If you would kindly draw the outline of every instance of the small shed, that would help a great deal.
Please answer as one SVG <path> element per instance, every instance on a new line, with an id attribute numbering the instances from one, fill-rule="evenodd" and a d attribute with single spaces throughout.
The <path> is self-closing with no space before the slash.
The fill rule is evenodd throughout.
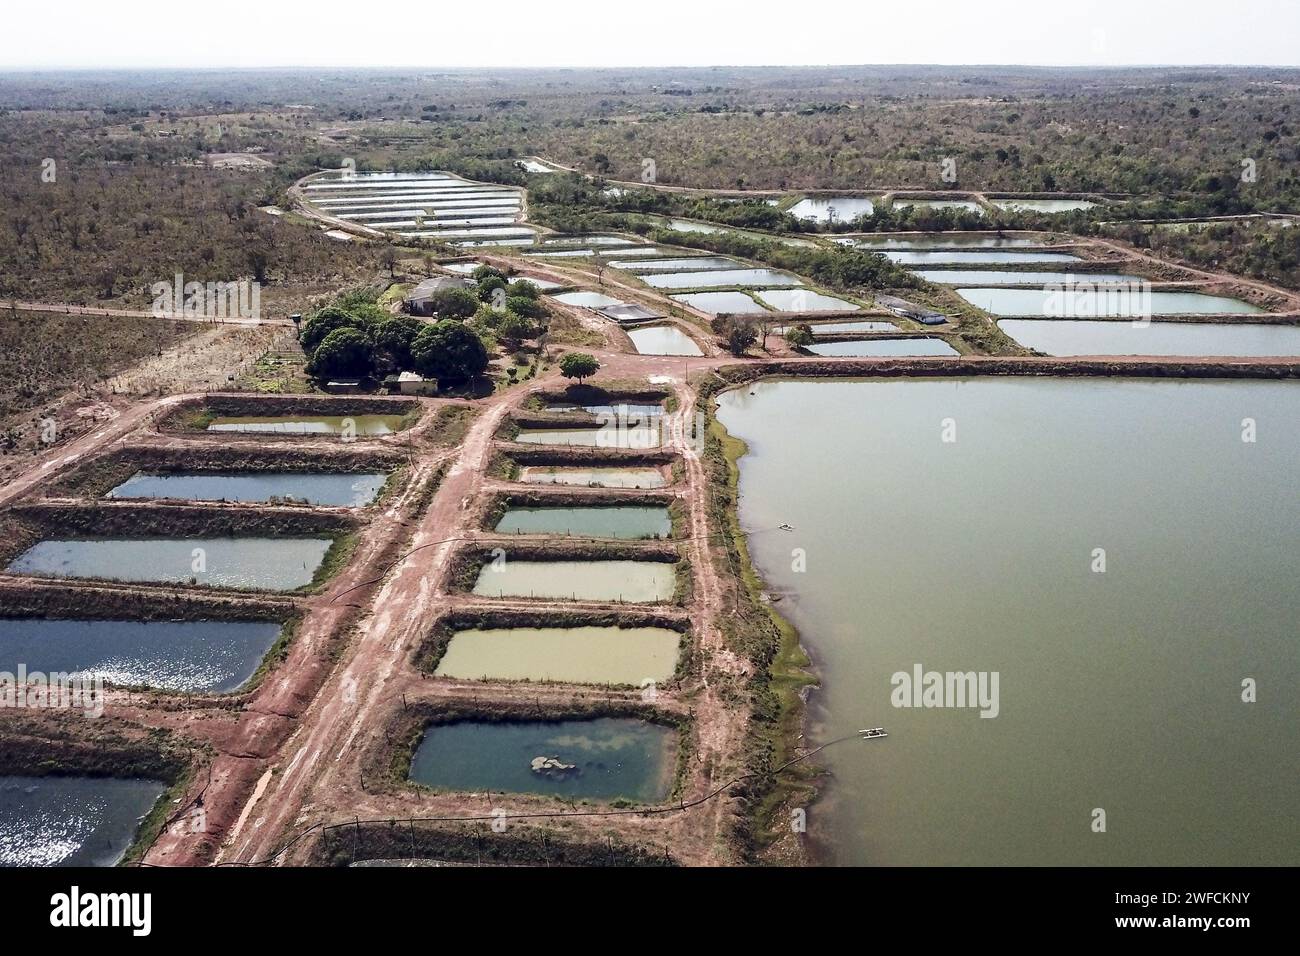
<path id="1" fill-rule="evenodd" d="M 395 376 L 389 376 L 386 382 L 390 390 L 405 395 L 419 396 L 436 394 L 438 387 L 437 380 L 424 377 L 412 371 L 403 371 Z"/>
<path id="2" fill-rule="evenodd" d="M 464 276 L 432 276 L 419 283 L 407 296 L 405 300 L 406 311 L 415 316 L 430 316 L 434 314 L 433 301 L 436 294 L 452 289 L 471 289 L 476 284 Z"/>
<path id="3" fill-rule="evenodd" d="M 947 317 L 943 314 L 898 297 L 887 295 L 877 295 L 874 300 L 884 308 L 896 315 L 913 320 L 926 325 L 938 325 L 947 322 Z"/>
<path id="4" fill-rule="evenodd" d="M 596 310 L 598 314 L 621 325 L 634 325 L 649 321 L 659 320 L 665 318 L 664 314 L 639 304 L 622 303 L 601 308 Z"/>

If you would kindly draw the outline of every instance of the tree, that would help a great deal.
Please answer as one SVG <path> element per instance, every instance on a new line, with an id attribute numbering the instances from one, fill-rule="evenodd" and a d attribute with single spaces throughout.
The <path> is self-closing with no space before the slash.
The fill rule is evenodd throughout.
<path id="1" fill-rule="evenodd" d="M 584 379 L 593 375 L 600 369 L 600 362 L 588 353 L 570 352 L 561 357 L 559 365 L 561 373 L 567 378 L 576 379 L 581 384 Z"/>
<path id="2" fill-rule="evenodd" d="M 509 297 L 524 297 L 530 299 L 537 299 L 540 295 L 540 288 L 532 282 L 524 279 L 521 279 L 510 282 L 507 288 L 507 293 Z"/>
<path id="3" fill-rule="evenodd" d="M 758 335 L 756 323 L 753 319 L 727 315 L 718 317 L 713 323 L 714 330 L 725 342 L 729 351 L 736 356 L 743 356 L 748 348 L 758 341 Z"/>
<path id="4" fill-rule="evenodd" d="M 330 332 L 314 351 L 311 366 L 314 373 L 321 376 L 363 376 L 369 374 L 373 366 L 372 346 L 366 334 L 358 329 L 344 327 Z"/>
<path id="5" fill-rule="evenodd" d="M 479 281 L 477 289 L 478 297 L 480 301 L 487 302 L 491 301 L 496 290 L 505 290 L 508 284 L 505 279 L 499 276 L 490 276 Z"/>
<path id="6" fill-rule="evenodd" d="M 545 306 L 538 300 L 520 296 L 509 296 L 506 300 L 505 306 L 507 311 L 528 319 L 540 319 L 546 316 L 547 312 Z"/>
<path id="7" fill-rule="evenodd" d="M 803 347 L 814 343 L 814 337 L 809 324 L 800 324 L 789 328 L 785 334 L 786 342 L 793 347 Z"/>
<path id="8" fill-rule="evenodd" d="M 481 283 L 486 279 L 495 277 L 504 280 L 506 274 L 494 266 L 483 264 L 474 269 L 471 276 L 476 283 Z"/>
<path id="9" fill-rule="evenodd" d="M 389 273 L 390 278 L 394 275 L 396 266 L 399 260 L 399 256 L 396 250 L 391 246 L 387 246 L 380 252 L 380 261 L 383 266 Z"/>
<path id="10" fill-rule="evenodd" d="M 456 321 L 444 320 L 422 328 L 411 343 L 410 349 L 415 371 L 427 377 L 437 378 L 441 382 L 462 382 L 480 376 L 488 365 L 487 351 L 481 339 L 470 329 Z"/>
<path id="11" fill-rule="evenodd" d="M 496 333 L 509 349 L 514 350 L 526 339 L 534 333 L 534 328 L 529 320 L 515 312 L 507 311 L 496 326 Z"/>
<path id="12" fill-rule="evenodd" d="M 328 335 L 337 330 L 345 328 L 362 329 L 366 326 L 363 320 L 350 312 L 337 306 L 328 306 L 311 315 L 303 322 L 299 336 L 304 352 L 311 356 Z"/>
<path id="13" fill-rule="evenodd" d="M 435 314 L 444 319 L 455 318 L 467 318 L 475 313 L 479 306 L 479 301 L 473 293 L 464 289 L 445 289 L 435 292 L 431 297 L 430 302 Z"/>
<path id="14" fill-rule="evenodd" d="M 412 316 L 392 316 L 372 327 L 371 336 L 376 349 L 386 354 L 394 366 L 400 369 L 410 368 L 412 363 L 410 348 L 415 337 L 424 326 L 422 322 Z"/>

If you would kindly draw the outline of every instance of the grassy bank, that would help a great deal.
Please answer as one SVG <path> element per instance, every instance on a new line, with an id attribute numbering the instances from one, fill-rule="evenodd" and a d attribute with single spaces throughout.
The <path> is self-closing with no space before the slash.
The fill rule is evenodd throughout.
<path id="1" fill-rule="evenodd" d="M 759 675 L 748 686 L 753 717 L 748 728 L 744 754 L 745 771 L 759 775 L 755 783 L 746 786 L 748 806 L 741 836 L 744 851 L 753 861 L 803 862 L 803 848 L 789 843 L 791 833 L 785 808 L 804 807 L 816 796 L 815 780 L 821 771 L 803 762 L 774 775 L 774 770 L 797 755 L 796 743 L 803 730 L 805 713 L 804 692 L 816 683 L 795 628 L 763 598 L 764 584 L 754 567 L 737 511 L 739 461 L 748 450 L 744 442 L 728 433 L 716 417 L 716 390 L 705 387 L 700 400 L 708 415 L 705 459 L 709 474 L 709 507 L 712 521 L 725 532 L 721 540 L 733 579 L 738 583 L 734 607 L 719 621 L 729 646 L 753 662 Z"/>

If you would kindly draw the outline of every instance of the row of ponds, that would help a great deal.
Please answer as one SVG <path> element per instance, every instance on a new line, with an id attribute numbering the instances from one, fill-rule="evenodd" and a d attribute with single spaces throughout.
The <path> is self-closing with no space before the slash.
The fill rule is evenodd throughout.
<path id="1" fill-rule="evenodd" d="M 531 246 L 536 242 L 536 230 L 522 223 L 523 193 L 518 187 L 470 182 L 448 173 L 432 172 L 411 174 L 361 173 L 321 176 L 302 186 L 304 196 L 313 207 L 324 214 L 372 229 L 390 232 L 404 238 L 433 238 L 464 246 L 490 245 Z"/>
<path id="2" fill-rule="evenodd" d="M 0 670 L 101 680 L 120 687 L 145 687 L 181 693 L 224 694 L 248 687 L 269 652 L 285 635 L 281 620 L 125 620 L 91 616 L 65 618 L 0 616 Z M 216 588 L 292 591 L 310 585 L 335 540 L 330 536 L 275 536 L 119 537 L 44 538 L 15 557 L 4 570 L 13 574 L 153 583 L 191 583 Z M 118 862 L 134 840 L 139 824 L 167 788 L 165 781 L 74 776 L 11 776 L 0 776 L 0 866 L 111 866 Z M 389 479 L 387 471 L 349 473 L 287 470 L 209 471 L 138 471 L 104 493 L 107 499 L 266 503 L 355 508 L 373 504 Z M 404 428 L 402 416 L 359 415 L 349 418 L 333 416 L 215 418 L 207 427 L 213 432 L 376 436 Z"/>
<path id="3" fill-rule="evenodd" d="M 789 212 L 798 218 L 818 223 L 847 222 L 874 215 L 879 199 L 857 196 L 805 197 L 790 207 Z M 1095 208 L 1099 203 L 1090 200 L 1070 198 L 1021 198 L 1003 199 L 991 198 L 988 202 L 997 209 L 1010 211 L 1054 214 Z M 897 197 L 892 200 L 893 207 L 940 210 L 959 210 L 983 215 L 986 209 L 975 199 L 916 199 Z"/>
<path id="4" fill-rule="evenodd" d="M 1152 289 L 1142 276 L 1125 271 L 1087 271 L 1084 258 L 1074 252 L 1035 247 L 1040 240 L 1031 237 L 947 234 L 909 234 L 905 235 L 840 237 L 840 241 L 880 253 L 929 281 L 950 286 L 964 300 L 993 315 L 1004 332 L 1021 345 L 1053 356 L 1132 355 L 1175 356 L 1286 356 L 1300 354 L 1300 325 L 1250 322 L 1249 317 L 1264 314 L 1267 310 L 1243 299 L 1191 289 Z M 1234 316 L 1231 322 L 1160 321 L 1161 317 Z M 857 354 L 842 342 L 812 347 L 837 349 L 832 354 Z"/>
<path id="5" fill-rule="evenodd" d="M 661 801 L 669 793 L 677 761 L 677 729 L 638 718 L 604 717 L 593 719 L 436 722 L 427 728 L 411 761 L 410 779 L 427 787 L 455 790 L 493 790 L 587 800 Z M 642 686 L 666 682 L 674 677 L 686 637 L 679 631 L 659 626 L 557 624 L 553 626 L 467 627 L 451 633 L 434 675 L 466 681 L 545 681 L 578 684 Z M 671 601 L 678 582 L 674 563 L 649 560 L 532 560 L 509 558 L 502 564 L 487 562 L 480 570 L 472 593 L 485 598 L 567 600 L 651 605 Z M 510 505 L 492 527 L 497 533 L 618 540 L 664 540 L 672 535 L 672 520 L 665 505 L 600 504 L 576 506 Z M 662 404 L 632 403 L 620 405 L 551 404 L 549 411 L 579 411 L 606 417 L 610 421 L 639 423 L 635 429 L 600 427 L 524 429 L 515 439 L 528 444 L 605 447 L 658 447 Z M 663 467 L 637 467 L 548 465 L 523 467 L 516 477 L 519 482 L 617 489 L 664 487 L 666 479 Z M 638 432 L 629 444 L 627 431 Z"/>

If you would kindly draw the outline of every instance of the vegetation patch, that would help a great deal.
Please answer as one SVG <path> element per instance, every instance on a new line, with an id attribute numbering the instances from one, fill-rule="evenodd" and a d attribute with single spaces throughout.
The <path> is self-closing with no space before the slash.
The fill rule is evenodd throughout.
<path id="1" fill-rule="evenodd" d="M 417 860 L 472 866 L 538 866 L 542 867 L 635 866 L 671 866 L 675 864 L 667 849 L 628 843 L 611 833 L 605 841 L 590 843 L 590 837 L 517 821 L 505 834 L 496 834 L 479 822 L 468 824 L 387 820 L 335 825 L 325 830 L 313 846 L 309 865 L 346 866 L 372 861 Z"/>

